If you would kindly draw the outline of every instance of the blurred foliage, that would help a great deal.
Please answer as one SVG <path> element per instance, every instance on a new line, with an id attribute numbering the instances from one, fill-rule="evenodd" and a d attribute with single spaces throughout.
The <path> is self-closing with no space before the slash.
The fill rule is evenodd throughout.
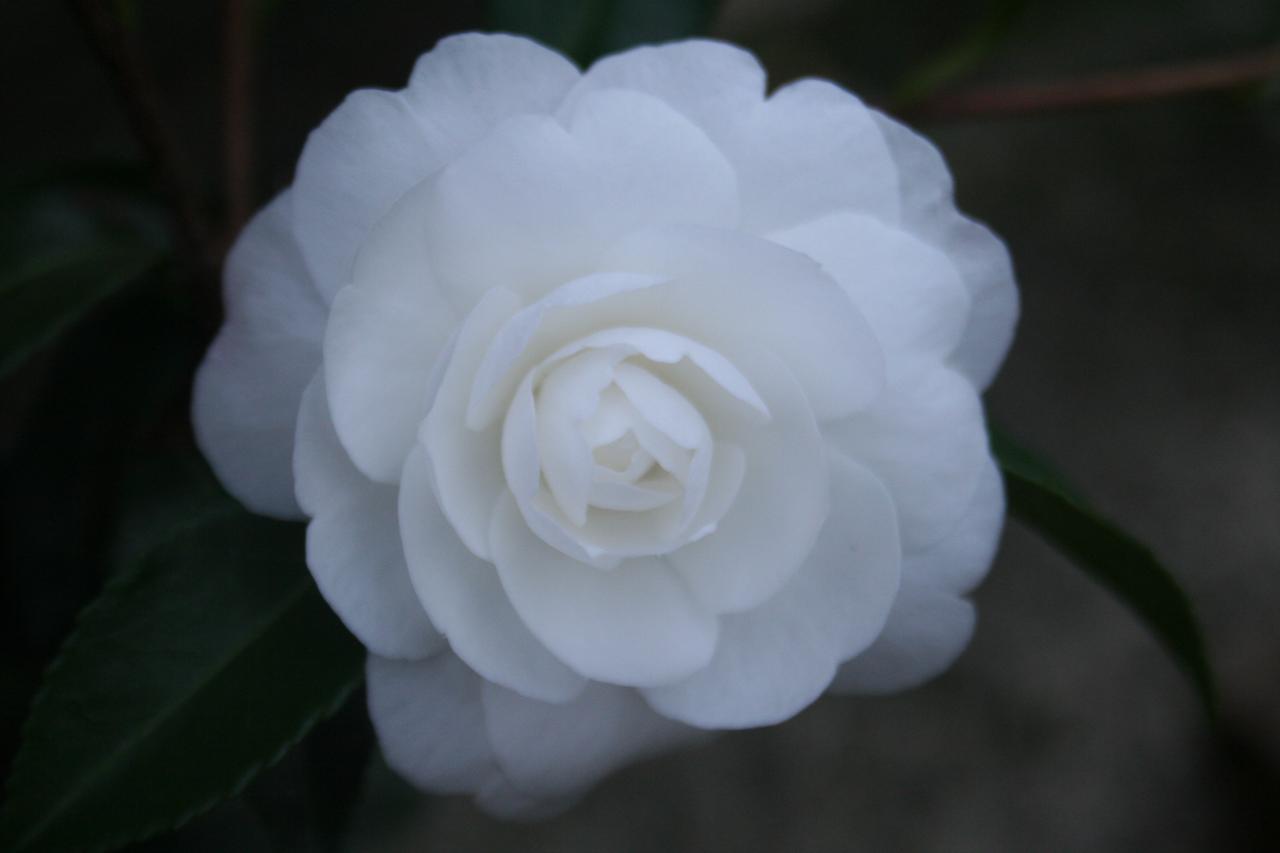
<path id="1" fill-rule="evenodd" d="M 974 69 L 1001 46 L 1013 33 L 1019 20 L 1033 0 L 987 0 L 985 13 L 960 39 L 930 60 L 909 73 L 898 85 L 892 99 L 895 106 L 899 108 L 915 104 Z"/>
<path id="2" fill-rule="evenodd" d="M 53 254 L 0 276 L 0 377 L 4 376 L 116 290 L 138 280 L 159 262 L 159 253 L 147 247 L 101 241 L 87 244 L 68 252 Z"/>
<path id="3" fill-rule="evenodd" d="M 490 27 L 494 30 L 525 34 L 560 50 L 584 66 L 602 55 L 639 44 L 667 41 L 704 34 L 709 27 L 716 5 L 715 0 L 486 0 Z"/>

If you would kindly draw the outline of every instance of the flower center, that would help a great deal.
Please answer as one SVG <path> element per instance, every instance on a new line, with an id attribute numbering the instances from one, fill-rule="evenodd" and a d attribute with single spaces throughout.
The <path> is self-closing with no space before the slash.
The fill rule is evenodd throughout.
<path id="1" fill-rule="evenodd" d="M 607 570 L 629 556 L 665 554 L 711 531 L 735 494 L 742 475 L 742 457 L 736 445 L 719 441 L 712 424 L 690 397 L 690 386 L 713 395 L 718 387 L 702 370 L 678 356 L 665 361 L 628 342 L 627 332 L 653 342 L 656 330 L 611 329 L 591 336 L 557 352 L 529 372 L 513 400 L 504 425 L 504 464 L 509 484 L 530 527 L 549 544 L 578 559 Z M 663 332 L 663 343 L 694 344 Z"/>

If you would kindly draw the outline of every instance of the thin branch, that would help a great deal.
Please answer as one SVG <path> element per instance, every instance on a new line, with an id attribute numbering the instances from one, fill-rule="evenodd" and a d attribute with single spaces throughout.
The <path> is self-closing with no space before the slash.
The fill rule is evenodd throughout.
<path id="1" fill-rule="evenodd" d="M 251 19 L 248 0 L 226 0 L 225 66 L 226 70 L 225 113 L 225 141 L 227 193 L 227 240 L 233 238 L 248 218 L 253 203 L 252 46 Z"/>
<path id="2" fill-rule="evenodd" d="M 197 310 L 211 324 L 220 316 L 219 299 L 215 281 L 220 256 L 213 246 L 194 183 L 189 179 L 174 131 L 166 119 L 154 81 L 148 72 L 134 37 L 107 5 L 107 0 L 67 0 L 86 33 L 119 97 L 134 135 L 144 151 L 168 204 L 174 223 L 181 258 L 188 266 Z"/>
<path id="3" fill-rule="evenodd" d="M 937 95 L 905 111 L 912 119 L 949 119 L 1010 116 L 1093 107 L 1109 106 L 1207 91 L 1233 88 L 1280 76 L 1280 49 L 1261 53 L 1181 65 L 1108 73 L 1068 80 L 1043 83 L 994 86 Z"/>

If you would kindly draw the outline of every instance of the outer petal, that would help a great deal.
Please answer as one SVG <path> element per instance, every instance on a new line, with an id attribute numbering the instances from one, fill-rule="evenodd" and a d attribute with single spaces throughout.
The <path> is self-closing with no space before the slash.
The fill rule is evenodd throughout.
<path id="1" fill-rule="evenodd" d="M 512 35 L 468 33 L 446 37 L 419 59 L 412 72 L 408 88 L 403 93 L 424 128 L 425 136 L 452 155 L 481 137 L 508 116 L 524 114 L 550 114 L 579 79 L 579 71 L 569 60 L 529 39 Z"/>
<path id="2" fill-rule="evenodd" d="M 802 252 L 817 261 L 842 287 L 869 322 L 884 348 L 890 374 L 897 375 L 904 369 L 901 362 L 924 358 L 943 360 L 956 348 L 966 327 L 970 305 L 970 295 L 948 257 L 920 239 L 864 214 L 841 212 L 769 236 L 775 241 Z"/>
<path id="3" fill-rule="evenodd" d="M 850 210 L 868 213 L 888 223 L 896 223 L 900 215 L 898 177 L 890 151 L 870 112 L 854 95 L 826 81 L 806 79 L 782 87 L 742 123 L 723 143 L 739 177 L 743 211 L 742 228 L 757 234 L 798 224 L 835 211 Z"/>
<path id="4" fill-rule="evenodd" d="M 370 228 L 401 194 L 444 165 L 500 121 L 512 115 L 550 112 L 577 78 L 577 71 L 563 58 L 524 39 L 507 36 L 472 36 L 446 39 L 418 62 L 408 90 L 397 93 L 373 90 L 356 91 L 311 134 L 300 158 L 294 188 L 295 228 L 309 269 L 327 301 L 348 282 L 356 254 Z"/>
<path id="5" fill-rule="evenodd" d="M 949 368 L 925 364 L 889 388 L 873 409 L 824 428 L 830 448 L 866 464 L 885 482 L 896 502 L 905 550 L 912 551 L 929 546 L 949 533 L 969 506 L 990 455 L 981 404 L 969 380 Z"/>
<path id="6" fill-rule="evenodd" d="M 560 113 L 568 113 L 585 95 L 601 89 L 621 88 L 647 93 L 669 104 L 698 125 L 720 146 L 733 133 L 744 115 L 751 114 L 765 98 L 765 73 L 752 54 L 729 44 L 707 40 L 689 40 L 656 46 L 644 46 L 602 58 L 590 67 L 566 98 Z"/>
<path id="7" fill-rule="evenodd" d="M 707 738 L 707 733 L 659 717 L 631 690 L 595 684 L 572 702 L 558 705 L 531 700 L 480 678 L 452 654 L 444 653 L 421 662 L 405 663 L 371 656 L 366 667 L 370 715 L 387 763 L 419 788 L 432 793 L 474 793 L 481 808 L 500 817 L 515 819 L 546 818 L 572 805 L 591 786 L 622 766 L 675 746 Z"/>
<path id="8" fill-rule="evenodd" d="M 369 481 L 354 468 L 337 438 L 329 418 L 322 377 L 317 375 L 304 393 L 298 426 L 295 456 L 299 502 L 313 518 L 307 529 L 307 562 L 325 599 L 358 639 L 375 654 L 397 658 L 422 658 L 443 647 L 443 639 L 428 619 L 411 586 L 397 519 L 396 489 Z"/>
<path id="9" fill-rule="evenodd" d="M 410 576 L 422 604 L 435 625 L 446 635 L 454 652 L 483 677 L 530 697 L 552 702 L 564 702 L 580 693 L 586 681 L 559 661 L 536 639 L 513 609 L 492 565 L 471 555 L 441 513 L 431 487 L 431 470 L 424 452 L 416 447 L 407 461 L 400 488 L 400 524 Z"/>
<path id="10" fill-rule="evenodd" d="M 930 584 L 948 592 L 963 594 L 972 590 L 985 576 L 994 559 L 1005 517 L 1005 498 L 1002 477 L 994 460 L 988 459 L 979 480 L 978 487 L 968 508 L 950 533 L 932 546 L 907 552 L 904 557 L 904 575 Z"/>
<path id="11" fill-rule="evenodd" d="M 737 362 L 772 413 L 772 421 L 725 437 L 743 448 L 747 471 L 732 505 L 711 534 L 672 553 L 669 558 L 702 605 L 718 613 L 743 611 L 760 604 L 781 589 L 804 563 L 828 517 L 830 502 L 829 466 L 819 430 L 799 385 L 777 358 L 762 352 Z M 722 435 L 727 425 L 717 423 L 712 430 Z"/>
<path id="12" fill-rule="evenodd" d="M 971 638 L 975 621 L 974 608 L 968 600 L 925 583 L 913 582 L 904 575 L 902 589 L 881 635 L 867 650 L 841 667 L 832 684 L 834 693 L 891 693 L 917 686 L 946 670 L 961 653 Z"/>
<path id="13" fill-rule="evenodd" d="M 373 229 L 357 256 L 352 284 L 339 292 L 331 307 L 324 343 L 326 382 L 336 428 L 357 466 L 368 476 L 381 482 L 394 484 L 429 404 L 426 379 L 460 320 L 437 285 L 426 249 L 422 210 L 428 188 L 422 185 L 403 196 Z"/>
<path id="14" fill-rule="evenodd" d="M 294 231 L 309 270 L 326 303 L 351 281 L 355 258 L 371 227 L 400 196 L 444 164 L 444 157 L 428 143 L 412 108 L 401 93 L 370 89 L 355 91 L 311 133 L 299 159 L 293 187 Z"/>
<path id="15" fill-rule="evenodd" d="M 655 714 L 634 690 L 595 683 L 574 700 L 563 705 L 551 705 L 526 698 L 494 685 L 486 685 L 483 693 L 484 715 L 497 761 L 514 788 L 539 798 L 577 796 L 608 774 L 625 765 L 678 745 L 703 738 L 705 733 Z"/>
<path id="16" fill-rule="evenodd" d="M 671 278 L 669 283 L 618 295 L 596 308 L 600 319 L 616 313 L 623 325 L 650 325 L 684 334 L 724 354 L 734 363 L 763 347 L 779 356 L 799 381 L 819 421 L 843 417 L 866 406 L 881 392 L 884 376 L 883 355 L 871 329 L 840 287 L 810 258 L 766 240 L 730 231 L 686 226 L 657 227 L 628 237 L 608 254 L 609 266 Z"/>
<path id="17" fill-rule="evenodd" d="M 519 308 L 518 297 L 499 287 L 488 292 L 467 318 L 458 334 L 429 413 L 420 431 L 420 444 L 430 459 L 440 508 L 468 549 L 478 557 L 488 558 L 489 523 L 505 485 L 501 462 L 500 426 L 492 425 L 482 431 L 467 428 L 466 415 L 474 376 L 488 343 L 496 332 Z"/>
<path id="18" fill-rule="evenodd" d="M 676 684 L 644 690 L 645 699 L 660 713 L 701 727 L 740 728 L 772 724 L 787 719 L 804 708 L 826 689 L 840 661 L 868 646 L 882 630 L 898 589 L 901 557 L 893 502 L 883 485 L 867 469 L 837 457 L 832 464 L 832 512 L 804 567 L 781 592 L 756 609 L 723 617 L 717 653 L 706 668 Z"/>
<path id="19" fill-rule="evenodd" d="M 228 256 L 223 279 L 227 319 L 197 372 L 193 394 L 193 420 L 198 444 L 226 489 L 254 512 L 281 518 L 301 517 L 294 496 L 292 461 L 295 422 L 302 393 L 320 362 L 320 345 L 325 309 L 315 294 L 291 233 L 289 192 L 279 195 L 246 226 Z"/>
<path id="20" fill-rule="evenodd" d="M 974 629 L 975 609 L 962 595 L 978 583 L 991 565 L 1004 516 L 1003 482 L 993 460 L 988 460 L 971 504 L 952 532 L 933 546 L 904 555 L 902 588 L 882 635 L 865 651 L 843 665 L 832 684 L 833 693 L 889 693 L 913 687 L 932 679 L 950 667 L 969 642 Z"/>
<path id="21" fill-rule="evenodd" d="M 577 104 L 566 128 L 552 118 L 527 116 L 503 122 L 492 134 L 470 148 L 436 178 L 428 229 L 432 257 L 459 306 L 465 308 L 491 287 L 505 286 L 534 299 L 564 282 L 594 271 L 604 247 L 633 230 L 664 221 L 731 226 L 737 219 L 737 195 L 733 173 L 721 154 L 699 129 L 658 99 L 630 91 L 606 91 L 594 93 Z"/>
<path id="22" fill-rule="evenodd" d="M 530 531 L 513 498 L 507 494 L 495 516 L 491 534 L 493 557 L 510 601 L 532 632 L 560 659 L 588 678 L 615 684 L 648 686 L 679 680 L 707 664 L 716 646 L 717 620 L 695 602 L 676 572 L 656 558 L 636 558 L 607 571 L 578 562 L 548 545 Z"/>
<path id="23" fill-rule="evenodd" d="M 728 157 L 740 179 L 744 228 L 757 233 L 793 225 L 835 210 L 848 209 L 870 212 L 892 223 L 899 216 L 899 192 L 892 157 L 869 112 L 854 96 L 824 81 L 804 80 L 784 87 L 764 100 L 765 74 L 751 54 L 720 42 L 697 40 L 632 50 L 601 60 L 590 68 L 566 99 L 562 114 L 593 90 L 616 87 L 645 92 L 661 98 L 703 128 Z"/>
<path id="24" fill-rule="evenodd" d="M 985 227 L 961 215 L 953 204 L 952 181 L 941 155 L 931 143 L 899 123 L 876 112 L 875 117 L 895 158 L 902 181 L 904 225 L 949 256 L 972 294 L 973 304 L 965 336 L 950 361 L 981 389 L 990 384 L 1011 343 L 1018 314 L 1018 295 L 1008 252 L 1001 241 Z"/>
<path id="25" fill-rule="evenodd" d="M 438 793 L 470 793 L 502 779 L 487 733 L 482 704 L 483 681 L 453 654 L 445 652 L 419 662 L 401 662 L 370 655 L 365 669 L 370 717 L 387 764 L 422 790 Z"/>

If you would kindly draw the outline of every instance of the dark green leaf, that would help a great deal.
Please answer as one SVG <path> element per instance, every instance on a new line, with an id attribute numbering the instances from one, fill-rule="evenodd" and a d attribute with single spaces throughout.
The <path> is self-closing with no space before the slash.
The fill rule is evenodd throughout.
<path id="1" fill-rule="evenodd" d="M 69 252 L 46 256 L 26 263 L 21 268 L 0 273 L 0 378 L 85 314 L 88 310 L 125 285 L 138 280 L 159 262 L 160 252 L 149 246 L 96 242 Z"/>
<path id="2" fill-rule="evenodd" d="M 237 513 L 176 536 L 108 585 L 101 597 L 85 611 L 34 701 L 0 818 L 0 850 L 107 850 L 175 826 L 241 790 L 258 771 L 274 762 L 314 724 L 337 708 L 360 680 L 363 652 L 320 598 L 303 564 L 302 527 Z"/>
<path id="3" fill-rule="evenodd" d="M 1192 680 L 1211 717 L 1216 711 L 1216 690 L 1203 639 L 1188 598 L 1175 579 L 1148 548 L 1084 504 L 1052 468 L 1000 433 L 994 432 L 992 446 L 1004 474 L 1010 512 L 1047 539 L 1097 581 L 1107 587 L 1141 618 Z"/>
<path id="4" fill-rule="evenodd" d="M 116 571 L 136 565 L 150 551 L 184 531 L 238 511 L 239 505 L 221 487 L 203 458 L 193 450 L 148 455 L 134 462 L 123 473 L 109 557 L 112 570 Z"/>
<path id="5" fill-rule="evenodd" d="M 488 0 L 489 23 L 493 29 L 524 34 L 562 51 L 580 63 L 585 65 L 602 55 L 639 44 L 661 42 L 703 34 L 707 31 L 716 5 L 714 0 Z"/>

